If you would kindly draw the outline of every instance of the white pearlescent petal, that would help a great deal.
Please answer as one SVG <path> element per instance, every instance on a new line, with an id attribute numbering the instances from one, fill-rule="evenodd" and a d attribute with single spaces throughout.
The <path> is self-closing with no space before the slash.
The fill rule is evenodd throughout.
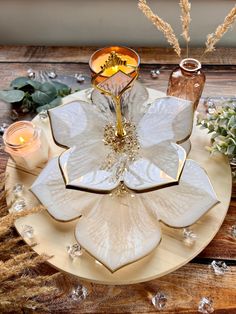
<path id="1" fill-rule="evenodd" d="M 57 220 L 62 221 L 69 221 L 79 217 L 85 211 L 89 209 L 95 205 L 98 201 L 100 196 L 98 195 L 89 196 L 88 193 L 66 189 L 65 184 L 60 171 L 58 163 L 58 158 L 50 160 L 46 166 L 42 171 L 33 184 L 31 190 L 39 200 L 47 209 L 50 215 Z"/>
<path id="2" fill-rule="evenodd" d="M 102 140 L 103 136 L 103 129 L 106 122 L 104 117 L 99 110 L 90 104 L 82 101 L 73 101 L 73 102 L 51 109 L 49 112 L 50 119 L 53 136 L 57 144 L 64 146 L 69 147 L 76 145 L 80 146 L 85 143 L 98 140 Z"/>
<path id="3" fill-rule="evenodd" d="M 153 218 L 147 211 L 139 196 L 138 195 L 133 198 L 128 195 L 123 197 L 117 197 L 103 196 L 102 200 L 78 221 L 75 233 L 76 238 L 80 244 L 85 249 L 100 262 L 113 272 L 122 267 L 135 261 L 140 259 L 150 253 L 160 242 L 161 235 L 158 221 Z"/>
<path id="4" fill-rule="evenodd" d="M 151 146 L 146 148 L 142 150 L 142 155 L 153 163 L 169 176 L 175 179 L 178 179 L 184 165 L 184 164 L 186 157 L 186 153 L 184 149 L 180 146 L 174 143 L 171 143 L 167 141 L 161 143 L 157 145 Z"/>
<path id="5" fill-rule="evenodd" d="M 102 170 L 102 166 L 104 162 L 109 151 L 107 149 L 103 142 L 96 142 L 96 143 L 84 145 L 80 147 L 74 147 L 70 149 L 65 152 L 59 157 L 59 161 L 60 167 L 65 178 L 67 188 L 75 188 L 81 190 L 92 190 L 98 193 L 108 193 L 119 185 L 120 181 L 120 177 L 116 178 L 113 173 L 113 167 L 110 171 Z"/>
<path id="6" fill-rule="evenodd" d="M 188 101 L 174 97 L 167 96 L 156 100 L 148 109 L 146 113 L 137 126 L 137 130 L 140 143 L 142 147 L 147 147 L 158 144 L 165 141 L 172 141 L 176 142 L 184 139 L 191 134 L 193 116 L 192 103 Z"/>
<path id="7" fill-rule="evenodd" d="M 218 203 L 218 201 L 209 179 L 204 170 L 193 160 L 186 160 L 184 168 L 178 185 L 173 186 L 141 195 L 143 200 L 147 206 L 157 218 L 172 227 L 186 227 L 193 224 L 211 208 Z"/>

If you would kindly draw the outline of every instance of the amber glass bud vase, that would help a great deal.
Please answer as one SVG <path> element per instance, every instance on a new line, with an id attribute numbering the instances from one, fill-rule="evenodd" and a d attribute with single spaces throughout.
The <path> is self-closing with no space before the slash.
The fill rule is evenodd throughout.
<path id="1" fill-rule="evenodd" d="M 205 75 L 201 69 L 201 64 L 198 60 L 191 58 L 186 58 L 181 61 L 178 67 L 173 70 L 170 76 L 167 91 L 167 95 L 176 97 L 181 98 L 192 101 L 194 105 L 194 109 L 196 110 L 204 87 L 205 81 Z"/>

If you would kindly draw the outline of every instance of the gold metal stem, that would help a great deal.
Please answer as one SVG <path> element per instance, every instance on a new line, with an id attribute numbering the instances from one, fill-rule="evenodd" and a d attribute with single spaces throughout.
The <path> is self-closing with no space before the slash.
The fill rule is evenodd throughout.
<path id="1" fill-rule="evenodd" d="M 115 103 L 116 117 L 116 132 L 117 136 L 122 137 L 126 134 L 125 130 L 124 129 L 122 120 L 121 103 L 121 97 L 119 94 L 118 96 L 114 96 L 113 99 Z"/>

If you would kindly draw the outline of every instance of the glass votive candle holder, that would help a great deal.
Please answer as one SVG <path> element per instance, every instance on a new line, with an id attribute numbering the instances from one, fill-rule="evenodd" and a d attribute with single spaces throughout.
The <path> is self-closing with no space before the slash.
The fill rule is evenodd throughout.
<path id="1" fill-rule="evenodd" d="M 17 165 L 21 166 L 27 169 L 33 169 L 38 166 L 44 163 L 48 160 L 49 154 L 49 146 L 43 131 L 35 126 L 32 122 L 26 121 L 18 121 L 9 126 L 7 130 L 4 133 L 3 139 L 5 147 L 4 148 L 6 152 L 10 154 L 10 155 Z"/>

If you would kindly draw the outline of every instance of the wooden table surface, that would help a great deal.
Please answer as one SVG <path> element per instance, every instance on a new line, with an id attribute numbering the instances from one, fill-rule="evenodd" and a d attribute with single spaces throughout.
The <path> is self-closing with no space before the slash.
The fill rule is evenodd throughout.
<path id="1" fill-rule="evenodd" d="M 113 286 L 93 285 L 93 289 L 87 299 L 78 305 L 77 310 L 68 313 L 152 313 L 156 312 L 149 298 L 158 291 L 166 294 L 168 298 L 167 304 L 161 313 L 197 313 L 198 303 L 203 296 L 210 296 L 213 300 L 215 313 L 236 313 L 236 241 L 230 235 L 231 226 L 236 223 L 236 200 L 232 199 L 228 213 L 224 222 L 217 235 L 207 248 L 195 259 L 180 269 L 163 277 L 146 283 L 126 286 Z M 1 46 L 0 51 L 0 89 L 6 89 L 9 85 L 10 81 L 19 76 L 26 76 L 29 68 L 37 72 L 54 70 L 58 75 L 73 75 L 77 73 L 83 73 L 89 77 L 89 69 L 87 63 L 92 52 L 96 50 L 95 46 L 87 48 L 72 47 L 13 47 Z M 228 48 L 220 48 L 213 54 L 203 59 L 203 69 L 207 78 L 201 102 L 208 97 L 220 98 L 225 97 L 236 97 L 236 49 Z M 170 49 L 160 48 L 136 48 L 142 59 L 140 78 L 145 85 L 165 92 L 170 72 L 178 61 Z M 230 271 L 223 276 L 216 276 L 208 266 L 214 260 L 224 260 L 230 267 Z M 11 106 L 0 101 L 0 125 L 4 122 L 11 123 L 9 116 Z M 4 172 L 8 156 L 1 149 L 0 154 L 0 173 Z M 152 79 L 149 70 L 159 68 L 161 73 L 157 80 Z M 201 48 L 192 49 L 192 56 L 199 57 L 202 52 Z M 83 88 L 87 86 L 85 84 L 79 87 Z"/>

